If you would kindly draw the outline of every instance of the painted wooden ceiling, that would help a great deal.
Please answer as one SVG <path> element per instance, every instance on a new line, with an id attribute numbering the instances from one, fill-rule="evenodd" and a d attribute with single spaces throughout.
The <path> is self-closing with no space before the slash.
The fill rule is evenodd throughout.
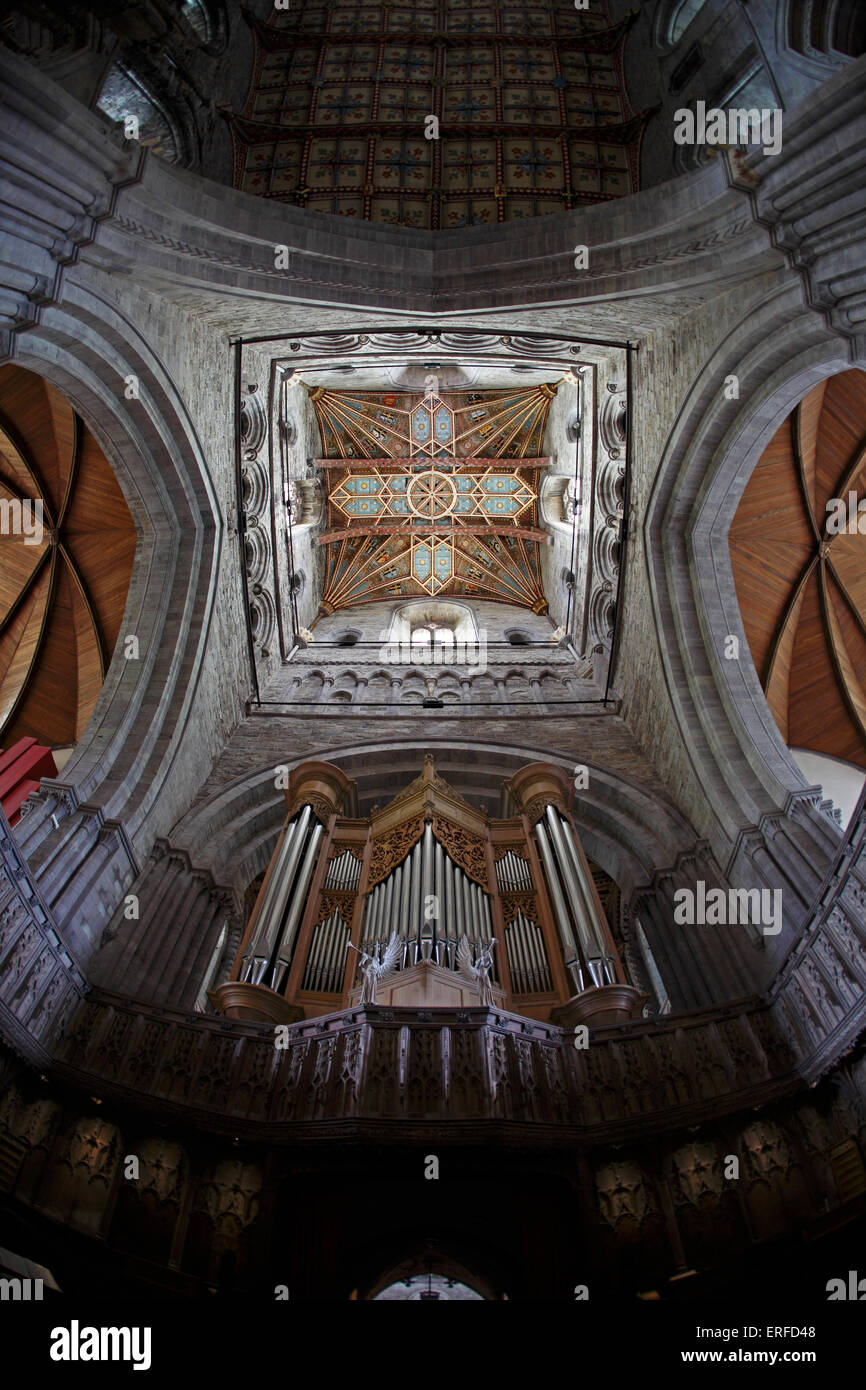
<path id="1" fill-rule="evenodd" d="M 766 448 L 743 495 L 729 534 L 732 564 L 742 615 L 754 662 L 776 722 L 787 745 L 823 753 L 866 767 L 866 512 L 857 513 L 857 506 L 866 496 L 866 373 L 853 369 L 823 381 L 806 395 Z"/>
<path id="2" fill-rule="evenodd" d="M 12 364 L 0 368 L 0 701 L 0 746 L 7 747 L 25 735 L 53 748 L 77 742 L 94 708 L 121 625 L 136 545 L 135 527 L 113 472 L 98 443 L 64 396 L 43 378 Z M 24 530 L 17 521 L 22 514 L 30 520 Z"/>
<path id="3" fill-rule="evenodd" d="M 266 22 L 251 19 L 257 49 L 250 91 L 242 113 L 227 113 L 235 148 L 235 185 L 245 191 L 318 211 L 421 229 L 487 224 L 562 211 L 638 191 L 639 146 L 646 118 L 631 111 L 623 81 L 622 48 L 631 17 L 612 26 L 605 0 L 596 0 L 583 12 L 569 0 L 480 0 L 469 8 L 464 0 L 389 0 L 381 4 L 293 0 L 288 9 L 274 9 Z"/>
<path id="4" fill-rule="evenodd" d="M 322 467 L 327 480 L 328 522 L 317 543 L 328 548 L 322 610 L 328 613 L 362 603 L 402 597 L 461 596 L 489 598 L 542 612 L 546 610 L 538 548 L 550 539 L 538 522 L 538 480 L 549 460 L 539 454 L 554 386 L 543 385 L 522 389 L 421 395 L 404 392 L 345 392 L 316 388 L 310 393 L 323 439 Z"/>

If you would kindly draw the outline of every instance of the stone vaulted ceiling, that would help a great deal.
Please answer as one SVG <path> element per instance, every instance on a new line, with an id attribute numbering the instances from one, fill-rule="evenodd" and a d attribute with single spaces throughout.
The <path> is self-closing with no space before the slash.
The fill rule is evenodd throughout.
<path id="1" fill-rule="evenodd" d="M 235 145 L 235 185 L 248 192 L 319 211 L 419 229 L 455 228 L 547 214 L 624 196 L 637 190 L 639 147 L 645 119 L 629 106 L 622 75 L 622 47 L 630 20 L 612 26 L 604 0 L 595 0 L 588 11 L 577 11 L 571 0 L 499 0 L 468 5 L 465 0 L 422 0 L 324 5 L 323 0 L 294 0 L 288 10 L 275 10 L 267 22 L 252 21 L 257 50 L 251 87 L 243 112 L 227 113 Z"/>
<path id="2" fill-rule="evenodd" d="M 776 722 L 787 745 L 830 755 L 866 767 L 866 536 L 858 528 L 857 501 L 866 493 L 866 373 L 853 369 L 819 383 L 803 399 L 766 448 L 743 495 L 730 532 L 731 557 L 740 606 L 754 662 Z M 837 529 L 839 509 L 830 499 L 844 503 L 844 529 Z M 866 513 L 859 514 L 866 533 Z"/>
<path id="3" fill-rule="evenodd" d="M 422 394 L 396 391 L 353 393 L 317 388 L 310 392 L 322 435 L 328 504 L 328 524 L 317 543 L 328 548 L 322 609 L 326 612 L 387 598 L 460 595 L 499 600 L 541 612 L 546 609 L 538 547 L 549 540 L 538 521 L 538 478 L 550 460 L 539 455 L 554 387 L 543 385 L 524 389 Z"/>
<path id="4" fill-rule="evenodd" d="M 136 545 L 135 527 L 111 467 L 93 435 L 63 395 L 41 377 L 10 364 L 0 369 L 0 502 L 28 505 L 31 531 L 37 502 L 42 506 L 41 537 L 35 529 L 30 536 L 6 524 L 7 508 L 0 538 L 0 746 L 7 748 L 22 736 L 35 737 L 39 743 L 56 747 L 77 742 L 96 703 L 121 625 Z"/>

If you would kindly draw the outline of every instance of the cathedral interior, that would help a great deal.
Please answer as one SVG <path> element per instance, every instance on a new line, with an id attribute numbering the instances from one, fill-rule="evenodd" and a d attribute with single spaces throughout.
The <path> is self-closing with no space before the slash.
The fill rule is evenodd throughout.
<path id="1" fill-rule="evenodd" d="M 866 165 L 866 4 L 855 0 L 10 0 L 0 33 L 0 1275 L 40 1272 L 47 1297 L 191 1300 L 639 1302 L 827 1301 L 830 1282 L 856 1271 L 866 1229 L 866 519 Z M 755 115 L 715 142 L 701 112 Z"/>

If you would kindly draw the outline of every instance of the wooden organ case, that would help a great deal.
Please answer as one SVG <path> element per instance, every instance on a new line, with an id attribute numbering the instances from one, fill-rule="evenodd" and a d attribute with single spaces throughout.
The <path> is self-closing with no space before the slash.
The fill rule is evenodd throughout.
<path id="1" fill-rule="evenodd" d="M 550 764 L 529 764 L 503 785 L 503 808 L 512 814 L 495 820 L 473 807 L 437 774 L 429 754 L 420 775 L 385 807 L 358 818 L 355 784 L 332 764 L 311 760 L 294 769 L 286 792 L 287 815 L 229 980 L 211 994 L 212 1002 L 229 1017 L 281 1023 L 328 1014 L 359 1005 L 364 998 L 358 963 L 390 954 L 393 964 L 376 986 L 376 1006 L 463 1007 L 482 1003 L 482 990 L 471 969 L 494 942 L 486 1002 L 499 1009 L 565 1025 L 619 1021 L 637 1013 L 644 997 L 628 984 L 569 811 L 570 785 L 562 770 Z"/>

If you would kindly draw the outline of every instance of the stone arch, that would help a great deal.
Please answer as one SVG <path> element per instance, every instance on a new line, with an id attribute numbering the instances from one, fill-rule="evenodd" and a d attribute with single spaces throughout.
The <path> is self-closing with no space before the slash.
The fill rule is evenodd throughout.
<path id="1" fill-rule="evenodd" d="M 617 772 L 610 771 L 584 758 L 589 784 L 574 795 L 573 813 L 589 857 L 617 882 L 625 900 L 640 887 L 648 887 L 655 874 L 670 867 L 679 855 L 694 845 L 694 830 L 667 797 Z M 495 742 L 481 744 L 475 739 L 422 742 L 412 738 L 348 743 L 329 750 L 326 757 L 358 782 L 362 803 L 383 805 L 418 773 L 426 753 L 433 751 L 438 772 L 464 795 L 495 808 L 502 782 L 527 763 L 543 759 L 573 775 L 574 762 L 538 746 Z M 240 893 L 267 865 L 285 816 L 285 796 L 275 785 L 274 767 L 267 763 L 222 786 L 204 786 L 194 806 L 175 828 L 171 842 L 188 854 L 191 862 L 210 871 L 215 882 Z M 284 760 L 290 770 L 309 755 Z"/>
<path id="2" fill-rule="evenodd" d="M 795 289 L 775 290 L 742 319 L 697 376 L 669 437 L 648 502 L 643 531 L 654 622 L 664 668 L 664 679 L 690 769 L 701 787 L 714 786 L 713 805 L 700 793 L 704 806 L 696 828 L 708 838 L 720 863 L 732 865 L 744 833 L 771 815 L 794 813 L 809 844 L 805 859 L 820 864 L 837 842 L 829 821 L 810 805 L 815 799 L 781 739 L 752 664 L 740 616 L 727 541 L 731 520 L 751 471 L 773 434 L 805 391 L 823 377 L 849 366 L 841 339 L 830 336 L 818 317 L 799 308 Z M 721 388 L 729 372 L 738 374 L 741 399 L 728 402 Z M 737 634 L 743 659 L 725 661 L 723 637 Z M 804 884 L 821 877 L 815 869 L 805 872 Z M 635 686 L 624 704 L 627 708 L 638 695 Z"/>
<path id="3" fill-rule="evenodd" d="M 473 642 L 477 639 L 477 625 L 473 609 L 467 604 L 451 600 L 433 599 L 416 599 L 395 607 L 392 613 L 388 640 L 392 642 L 409 641 L 413 631 L 428 622 L 434 621 L 450 628 L 456 641 Z"/>
<path id="4" fill-rule="evenodd" d="M 305 675 L 297 694 L 297 699 L 302 702 L 316 699 L 321 693 L 324 686 L 325 677 L 323 672 L 317 669 L 309 672 Z"/>
<path id="5" fill-rule="evenodd" d="M 198 163 L 200 152 L 195 116 L 189 103 L 178 90 L 172 90 L 170 83 L 160 69 L 144 56 L 139 55 L 130 63 L 120 56 L 108 69 L 96 102 L 96 109 L 108 120 L 118 123 L 122 131 L 124 119 L 133 115 L 139 122 L 139 138 L 147 140 L 156 154 L 172 164 L 193 167 Z"/>
<path id="6" fill-rule="evenodd" d="M 99 800 L 107 815 L 125 818 L 129 834 L 148 843 L 157 832 L 145 828 L 150 817 L 166 829 L 173 816 L 170 806 L 156 808 L 169 766 L 176 754 L 200 678 L 223 532 L 217 500 L 202 446 L 183 400 L 157 357 L 116 309 L 76 288 L 22 342 L 15 361 L 55 383 L 89 424 L 111 462 L 140 536 L 122 630 L 139 635 L 140 662 L 126 661 L 116 651 L 91 723 L 65 770 L 64 781 L 73 783 L 80 800 Z M 140 400 L 125 400 L 124 382 L 134 377 Z M 160 737 L 170 745 L 159 750 Z"/>
<path id="7" fill-rule="evenodd" d="M 860 56 L 866 49 L 866 18 L 860 0 L 787 0 L 786 4 L 779 5 L 780 48 L 827 67 L 835 68 L 845 61 Z"/>
<path id="8" fill-rule="evenodd" d="M 675 46 L 680 40 L 688 27 L 704 7 L 707 0 L 663 0 L 656 12 L 654 20 L 654 40 L 659 47 L 668 48 Z"/>

